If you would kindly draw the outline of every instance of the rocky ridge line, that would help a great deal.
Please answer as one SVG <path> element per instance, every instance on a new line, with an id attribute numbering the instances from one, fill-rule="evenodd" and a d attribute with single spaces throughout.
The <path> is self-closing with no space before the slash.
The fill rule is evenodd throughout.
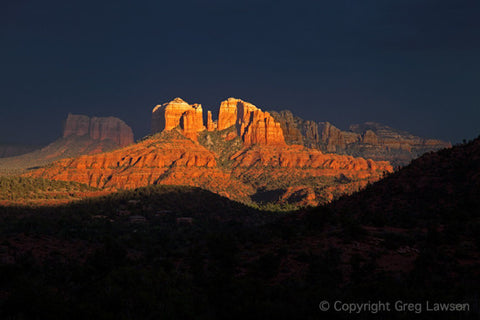
<path id="1" fill-rule="evenodd" d="M 358 125 L 351 125 L 348 131 L 344 131 L 337 128 L 329 122 L 316 122 L 303 119 L 295 116 L 288 109 L 280 112 L 271 111 L 271 114 L 280 124 L 284 132 L 287 144 L 300 144 L 310 148 L 314 148 L 324 152 L 351 155 L 357 157 L 361 157 L 381 161 L 389 161 L 395 166 L 408 164 L 411 160 L 416 158 L 427 152 L 451 147 L 451 143 L 433 139 L 427 139 L 415 136 L 411 134 L 397 130 L 387 126 L 372 122 L 368 122 Z"/>

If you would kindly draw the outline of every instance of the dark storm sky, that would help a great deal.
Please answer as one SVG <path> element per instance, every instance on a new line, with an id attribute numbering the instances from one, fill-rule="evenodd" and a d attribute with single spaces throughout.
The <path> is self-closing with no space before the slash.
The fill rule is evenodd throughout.
<path id="1" fill-rule="evenodd" d="M 454 142 L 480 135 L 480 0 L 426 0 L 232 1 L 89 1 L 41 1 L 5 0 L 0 2 L 0 142 L 47 143 L 61 135 L 61 122 L 69 112 L 101 116 L 118 116 L 132 126 L 138 139 L 149 132 L 151 108 L 179 96 L 191 103 L 202 103 L 204 109 L 217 110 L 221 101 L 231 96 L 242 98 L 264 109 L 289 110 L 304 118 L 319 121 L 329 121 L 341 128 L 364 121 L 376 121 L 423 136 L 440 138 Z"/>

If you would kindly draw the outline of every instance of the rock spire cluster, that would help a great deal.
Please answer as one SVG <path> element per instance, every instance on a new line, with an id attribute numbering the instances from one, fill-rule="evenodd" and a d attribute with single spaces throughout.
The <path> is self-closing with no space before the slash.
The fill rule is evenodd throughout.
<path id="1" fill-rule="evenodd" d="M 221 102 L 218 121 L 213 121 L 211 111 L 207 112 L 206 126 L 204 125 L 202 108 L 200 104 L 195 104 L 191 105 L 180 98 L 176 98 L 169 102 L 155 107 L 152 112 L 152 133 L 168 131 L 178 127 L 186 137 L 196 141 L 198 137 L 198 133 L 205 130 L 212 131 L 216 130 L 221 131 L 229 128 L 235 126 L 237 135 L 241 138 L 246 146 L 255 144 L 264 145 L 285 145 L 285 141 L 280 123 L 275 120 L 268 112 L 264 112 L 252 104 L 236 98 L 230 98 Z"/>

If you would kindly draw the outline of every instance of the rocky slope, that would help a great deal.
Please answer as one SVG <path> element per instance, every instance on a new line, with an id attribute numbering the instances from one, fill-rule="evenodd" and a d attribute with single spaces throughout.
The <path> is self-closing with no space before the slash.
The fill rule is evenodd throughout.
<path id="1" fill-rule="evenodd" d="M 232 164 L 232 174 L 241 181 L 255 186 L 255 193 L 252 197 L 259 201 L 269 201 L 285 203 L 298 203 L 314 205 L 328 202 L 344 194 L 350 194 L 383 177 L 384 173 L 393 171 L 391 165 L 387 162 L 380 162 L 347 156 L 331 154 L 325 154 L 318 150 L 309 149 L 298 145 L 280 148 L 271 146 L 260 146 L 256 145 L 239 151 L 231 156 Z M 296 197 L 291 196 L 296 193 Z"/>
<path id="2" fill-rule="evenodd" d="M 16 144 L 0 144 L 0 158 L 12 157 L 28 153 L 35 150 L 39 148 L 39 146 L 22 145 Z"/>
<path id="3" fill-rule="evenodd" d="M 0 172 L 8 172 L 14 170 L 22 170 L 34 167 L 45 165 L 59 159 L 78 156 L 84 154 L 93 154 L 107 151 L 126 146 L 134 142 L 132 129 L 118 118 L 112 117 L 107 117 L 103 118 L 95 117 L 90 118 L 83 115 L 75 115 L 69 114 L 64 123 L 64 130 L 61 138 L 40 149 L 19 156 L 0 159 Z"/>
<path id="4" fill-rule="evenodd" d="M 395 166 L 408 164 L 412 160 L 427 152 L 441 149 L 451 147 L 450 143 L 438 140 L 421 138 L 405 132 L 394 129 L 377 123 L 369 122 L 363 124 L 350 126 L 349 131 L 343 131 L 337 128 L 328 122 L 322 122 L 318 123 L 311 121 L 304 120 L 293 115 L 289 110 L 278 112 L 271 112 L 272 116 L 280 123 L 288 144 L 301 144 L 311 148 L 315 148 L 325 152 L 351 155 L 357 157 L 370 158 L 376 160 L 390 161 Z"/>
<path id="5" fill-rule="evenodd" d="M 218 193 L 230 196 L 225 190 L 234 190 L 240 199 L 250 192 L 246 186 L 230 179 L 230 175 L 217 167 L 216 155 L 199 144 L 183 136 L 181 130 L 173 129 L 153 136 L 141 142 L 111 152 L 92 155 L 86 155 L 71 159 L 65 159 L 55 163 L 50 166 L 33 171 L 27 174 L 28 176 L 41 177 L 57 180 L 82 182 L 91 186 L 105 188 L 130 189 L 151 184 L 175 184 L 205 187 Z"/>
<path id="6" fill-rule="evenodd" d="M 49 166 L 32 171 L 28 176 L 59 180 L 80 182 L 96 187 L 119 189 L 129 189 L 152 184 L 177 184 L 202 187 L 233 199 L 246 201 L 252 196 L 265 190 L 276 190 L 280 195 L 287 191 L 288 187 L 295 186 L 305 188 L 314 185 L 318 196 L 310 197 L 310 204 L 327 201 L 347 191 L 354 191 L 369 182 L 377 180 L 387 171 L 393 170 L 388 163 L 337 155 L 326 155 L 317 150 L 312 150 L 299 146 L 291 146 L 284 149 L 261 146 L 243 147 L 228 158 L 229 163 L 220 165 L 220 155 L 202 145 L 184 137 L 181 130 L 175 129 L 153 136 L 139 143 L 107 153 L 88 155 L 59 161 Z M 326 186 L 335 186 L 335 180 L 340 187 L 336 189 L 326 190 Z"/>
<path id="7" fill-rule="evenodd" d="M 328 154 L 299 145 L 287 146 L 279 123 L 268 113 L 247 102 L 232 98 L 221 103 L 217 128 L 207 113 L 207 127 L 203 125 L 201 105 L 190 105 L 178 97 L 171 102 L 154 107 L 152 118 L 152 131 L 161 131 L 140 142 L 112 152 L 85 156 L 59 161 L 47 167 L 30 172 L 29 176 L 80 182 L 96 187 L 118 189 L 129 189 L 152 184 L 177 184 L 201 187 L 236 200 L 248 201 L 252 200 L 291 203 L 316 204 L 329 201 L 345 193 L 350 193 L 382 177 L 385 172 L 391 172 L 392 168 L 388 162 L 380 162 L 347 156 Z M 266 195 L 277 195 L 266 199 Z"/>

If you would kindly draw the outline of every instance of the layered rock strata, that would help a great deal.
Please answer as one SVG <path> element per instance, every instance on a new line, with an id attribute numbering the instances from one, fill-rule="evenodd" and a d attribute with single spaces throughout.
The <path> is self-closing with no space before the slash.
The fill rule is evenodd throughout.
<path id="1" fill-rule="evenodd" d="M 245 145 L 261 144 L 262 145 L 285 145 L 285 141 L 280 123 L 276 121 L 268 112 L 264 112 L 252 104 L 239 99 L 230 98 L 221 103 L 218 122 L 218 130 L 223 130 L 235 125 L 237 130 L 237 134 L 241 137 Z"/>
<path id="2" fill-rule="evenodd" d="M 369 158 L 381 161 L 390 161 L 394 166 L 407 164 L 413 159 L 427 152 L 445 148 L 451 147 L 451 143 L 433 139 L 427 139 L 415 136 L 407 132 L 400 131 L 377 123 L 369 122 L 359 125 L 353 125 L 346 131 L 337 128 L 329 122 L 319 122 L 307 121 L 293 115 L 289 110 L 278 112 L 271 112 L 272 116 L 280 123 L 285 135 L 287 144 L 301 144 L 307 147 L 318 149 L 325 152 L 351 155 L 357 157 Z"/>
<path id="3" fill-rule="evenodd" d="M 69 114 L 64 124 L 63 137 L 65 138 L 71 136 L 87 136 L 93 140 L 110 140 L 117 144 L 118 146 L 123 147 L 133 143 L 134 138 L 132 129 L 123 121 L 114 117 L 90 117 L 83 115 L 79 115 Z"/>
<path id="4" fill-rule="evenodd" d="M 27 176 L 40 177 L 50 179 L 82 182 L 96 187 L 119 189 L 127 189 L 159 183 L 198 186 L 237 200 L 244 200 L 256 193 L 259 186 L 267 187 L 274 181 L 279 181 L 287 187 L 313 183 L 311 187 L 317 186 L 315 180 L 326 176 L 333 181 L 344 177 L 348 183 L 344 185 L 345 191 L 333 190 L 326 193 L 319 189 L 318 201 L 325 201 L 333 199 L 334 195 L 346 191 L 351 178 L 354 191 L 358 189 L 357 180 L 365 184 L 369 181 L 377 181 L 385 171 L 392 171 L 391 165 L 386 163 L 347 156 L 324 154 L 320 151 L 306 148 L 302 146 L 275 146 L 257 145 L 244 147 L 229 156 L 228 160 L 219 165 L 219 154 L 185 137 L 181 129 L 177 128 L 152 137 L 141 142 L 112 152 L 78 157 L 59 161 L 49 166 L 29 172 Z M 309 192 L 308 197 L 313 198 Z M 270 178 L 265 178 L 267 173 Z M 353 190 L 350 185 L 349 190 Z"/>
<path id="5" fill-rule="evenodd" d="M 152 133 L 156 133 L 171 130 L 177 127 L 181 128 L 185 136 L 193 140 L 197 140 L 197 133 L 206 129 L 203 124 L 203 112 L 201 104 L 195 104 L 191 105 L 180 98 L 175 98 L 175 99 L 167 103 L 155 107 L 152 112 L 152 123 L 151 127 Z"/>
<path id="6" fill-rule="evenodd" d="M 175 98 L 174 100 L 164 104 L 156 106 L 152 112 L 152 133 L 156 133 L 171 130 L 179 126 L 185 136 L 197 142 L 198 133 L 205 130 L 209 131 L 222 130 L 235 126 L 237 130 L 237 135 L 241 137 L 245 145 L 261 144 L 264 145 L 286 145 L 281 127 L 268 112 L 264 112 L 252 104 L 239 99 L 231 98 L 222 102 L 220 106 L 218 122 L 216 127 L 210 111 L 207 114 L 207 123 L 204 127 L 203 118 L 203 111 L 201 105 L 197 104 L 190 105 L 180 98 Z"/>

